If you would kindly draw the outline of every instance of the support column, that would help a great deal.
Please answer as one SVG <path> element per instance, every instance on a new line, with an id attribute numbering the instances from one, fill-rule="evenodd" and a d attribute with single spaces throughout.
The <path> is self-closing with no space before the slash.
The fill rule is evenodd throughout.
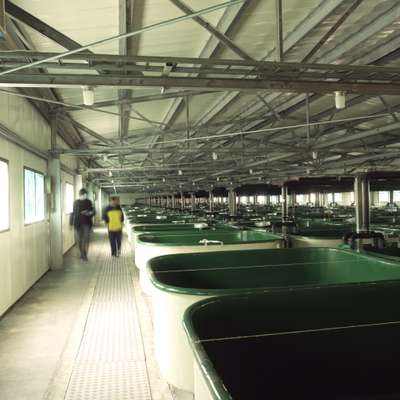
<path id="1" fill-rule="evenodd" d="M 228 204 L 229 212 L 230 216 L 237 216 L 237 209 L 236 194 L 233 188 L 228 190 Z"/>
<path id="2" fill-rule="evenodd" d="M 288 188 L 286 183 L 284 183 L 282 187 L 281 195 L 282 199 L 281 204 L 282 202 L 282 222 L 284 222 L 288 220 L 289 211 L 288 192 Z"/>
<path id="3" fill-rule="evenodd" d="M 50 269 L 55 270 L 62 268 L 63 264 L 63 246 L 62 223 L 62 198 L 61 175 L 61 164 L 59 156 L 53 157 L 49 160 L 49 175 L 51 176 L 52 186 L 50 213 Z"/>
<path id="4" fill-rule="evenodd" d="M 356 213 L 356 226 L 357 232 L 368 232 L 370 224 L 370 211 L 369 204 L 370 188 L 370 184 L 367 175 L 358 175 L 355 177 L 354 186 L 355 205 Z"/>
<path id="5" fill-rule="evenodd" d="M 392 189 L 389 193 L 389 203 L 392 204 L 394 203 L 394 199 L 393 201 L 394 197 L 393 191 Z"/>
<path id="6" fill-rule="evenodd" d="M 214 204 L 213 205 L 214 201 L 214 197 L 212 191 L 212 189 L 210 189 L 209 193 L 209 197 L 208 201 L 209 205 L 209 211 L 212 212 L 213 212 Z"/>
<path id="7" fill-rule="evenodd" d="M 181 190 L 180 194 L 181 204 L 181 210 L 184 210 L 185 208 L 185 200 L 183 192 Z"/>
<path id="8" fill-rule="evenodd" d="M 79 192 L 83 187 L 83 180 L 82 175 L 75 175 L 74 181 L 75 191 L 75 199 L 78 199 L 79 197 Z"/>
<path id="9" fill-rule="evenodd" d="M 195 194 L 193 193 L 191 193 L 191 211 L 195 211 L 196 205 L 196 201 Z"/>
<path id="10" fill-rule="evenodd" d="M 94 196 L 93 183 L 89 181 L 87 185 L 88 197 L 91 201 L 94 201 Z"/>
<path id="11" fill-rule="evenodd" d="M 175 209 L 175 197 L 174 193 L 171 197 L 171 205 L 172 209 Z"/>
<path id="12" fill-rule="evenodd" d="M 253 204 L 256 205 L 257 205 L 257 195 L 253 195 Z"/>
<path id="13" fill-rule="evenodd" d="M 270 195 L 268 194 L 264 197 L 266 197 L 266 205 L 270 205 L 271 203 Z"/>
<path id="14" fill-rule="evenodd" d="M 320 194 L 318 191 L 315 195 L 315 207 L 320 207 Z"/>

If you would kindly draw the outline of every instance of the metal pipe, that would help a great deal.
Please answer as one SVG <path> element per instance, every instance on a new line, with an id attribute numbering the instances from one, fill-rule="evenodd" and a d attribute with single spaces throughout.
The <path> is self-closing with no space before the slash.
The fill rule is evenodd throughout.
<path id="1" fill-rule="evenodd" d="M 199 137 L 192 137 L 189 139 L 175 139 L 156 143 L 159 145 L 163 144 L 178 143 L 189 141 L 206 141 L 215 140 L 243 135 L 256 134 L 266 134 L 272 132 L 276 132 L 284 130 L 305 127 L 307 127 L 307 124 L 297 124 L 295 125 L 290 125 L 283 127 L 264 128 L 259 130 L 251 130 L 244 132 L 243 131 L 216 135 L 211 135 Z M 328 125 L 348 122 L 352 121 L 373 119 L 390 116 L 390 113 L 382 113 L 380 114 L 340 119 L 310 123 L 309 126 L 315 126 Z M 99 149 L 93 150 L 78 150 L 56 149 L 56 153 L 64 154 L 79 155 L 92 153 L 94 154 L 99 153 Z M 109 151 L 123 151 L 137 146 L 133 145 L 127 145 L 125 146 L 117 146 L 106 149 Z M 297 153 L 287 153 L 291 156 Z"/>

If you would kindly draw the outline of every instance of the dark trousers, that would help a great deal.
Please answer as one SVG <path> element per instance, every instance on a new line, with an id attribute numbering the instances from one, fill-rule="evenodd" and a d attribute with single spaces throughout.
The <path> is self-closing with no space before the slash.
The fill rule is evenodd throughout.
<path id="1" fill-rule="evenodd" d="M 122 231 L 110 231 L 108 232 L 112 255 L 115 256 L 120 253 L 122 237 Z"/>
<path id="2" fill-rule="evenodd" d="M 80 257 L 84 259 L 87 258 L 89 246 L 90 236 L 91 227 L 88 225 L 84 224 L 79 227 L 79 228 L 75 230 L 75 235 L 76 242 L 78 245 L 80 252 Z"/>

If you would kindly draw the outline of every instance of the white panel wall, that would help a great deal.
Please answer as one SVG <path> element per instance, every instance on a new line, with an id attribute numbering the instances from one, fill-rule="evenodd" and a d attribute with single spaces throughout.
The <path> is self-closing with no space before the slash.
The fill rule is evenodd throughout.
<path id="1" fill-rule="evenodd" d="M 24 225 L 24 201 L 23 170 L 24 166 L 32 168 L 45 174 L 47 173 L 47 162 L 40 158 L 0 138 L 0 157 L 9 161 L 10 191 L 10 230 L 0 233 L 0 316 L 19 298 L 48 270 L 49 262 L 49 224 L 48 220 L 28 225 Z"/>
<path id="2" fill-rule="evenodd" d="M 62 171 L 61 177 L 62 183 L 62 197 L 63 201 L 62 202 L 63 206 L 62 219 L 63 243 L 63 255 L 75 244 L 74 229 L 69 225 L 70 215 L 66 213 L 65 194 L 65 190 L 66 182 L 74 186 L 74 176 L 73 176 Z"/>
<path id="3" fill-rule="evenodd" d="M 46 121 L 29 102 L 22 98 L 8 95 L 4 93 L 0 93 L 0 123 L 4 125 L 40 150 L 47 151 L 50 146 L 50 128 Z"/>
<path id="4" fill-rule="evenodd" d="M 47 161 L 11 143 L 4 139 L 0 138 L 0 157 L 9 161 L 10 201 L 10 230 L 0 233 L 0 316 L 24 294 L 49 268 L 49 224 L 47 211 L 45 221 L 28 225 L 24 225 L 24 200 L 23 167 L 29 167 L 47 175 Z M 21 98 L 0 93 L 0 123 L 8 128 L 36 148 L 46 152 L 50 147 L 50 127 L 47 122 L 27 100 Z M 64 216 L 63 223 L 64 250 L 70 248 L 73 243 L 73 234 L 67 225 L 69 217 Z M 77 166 L 77 160 L 67 156 L 62 156 L 61 163 L 74 170 Z M 64 183 L 68 181 L 73 184 L 73 177 L 68 174 L 62 174 Z M 59 138 L 59 146 L 66 147 L 65 143 Z"/>

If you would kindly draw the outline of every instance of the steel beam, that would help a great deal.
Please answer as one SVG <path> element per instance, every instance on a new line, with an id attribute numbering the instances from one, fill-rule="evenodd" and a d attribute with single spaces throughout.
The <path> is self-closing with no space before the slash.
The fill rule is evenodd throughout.
<path id="1" fill-rule="evenodd" d="M 14 19 L 21 22 L 45 36 L 61 46 L 69 50 L 80 48 L 82 44 L 80 44 L 44 22 L 13 3 L 7 0 L 5 2 L 5 9 L 7 14 Z"/>
<path id="2" fill-rule="evenodd" d="M 194 88 L 207 89 L 211 88 L 219 90 L 248 92 L 264 90 L 292 93 L 305 93 L 309 92 L 320 93 L 330 93 L 337 91 L 370 95 L 400 95 L 400 83 L 354 83 L 323 81 L 287 80 L 239 79 L 197 78 L 153 77 L 138 77 L 103 75 L 105 76 L 60 74 L 13 74 L 2 76 L 0 72 L 0 87 L 36 87 L 57 88 L 80 87 L 84 85 L 92 86 L 118 88 L 147 87 L 161 87 Z"/>
<path id="3" fill-rule="evenodd" d="M 308 62 L 319 50 L 329 39 L 340 27 L 345 21 L 359 6 L 363 0 L 355 0 L 350 6 L 342 16 L 336 22 L 325 34 L 303 59 L 302 62 Z"/>
<path id="4" fill-rule="evenodd" d="M 51 57 L 36 61 L 0 72 L 0 76 L 2 76 L 25 69 L 34 67 L 48 61 L 60 60 L 67 56 L 82 52 L 96 46 L 98 46 L 111 41 L 118 41 L 130 37 L 136 36 L 146 32 L 162 28 L 166 26 L 191 19 L 195 17 L 237 4 L 245 0 L 230 0 L 230 1 L 206 8 L 198 11 L 192 14 L 170 19 L 156 23 L 134 31 L 116 35 L 95 41 L 75 49 Z"/>
<path id="5" fill-rule="evenodd" d="M 252 57 L 237 45 L 223 33 L 213 26 L 200 16 L 195 16 L 193 19 L 194 21 L 204 28 L 214 36 L 222 43 L 241 58 L 244 59 L 252 60 Z M 182 1 L 180 0 L 170 0 L 172 3 L 187 15 L 193 14 L 195 11 L 188 6 Z"/>

